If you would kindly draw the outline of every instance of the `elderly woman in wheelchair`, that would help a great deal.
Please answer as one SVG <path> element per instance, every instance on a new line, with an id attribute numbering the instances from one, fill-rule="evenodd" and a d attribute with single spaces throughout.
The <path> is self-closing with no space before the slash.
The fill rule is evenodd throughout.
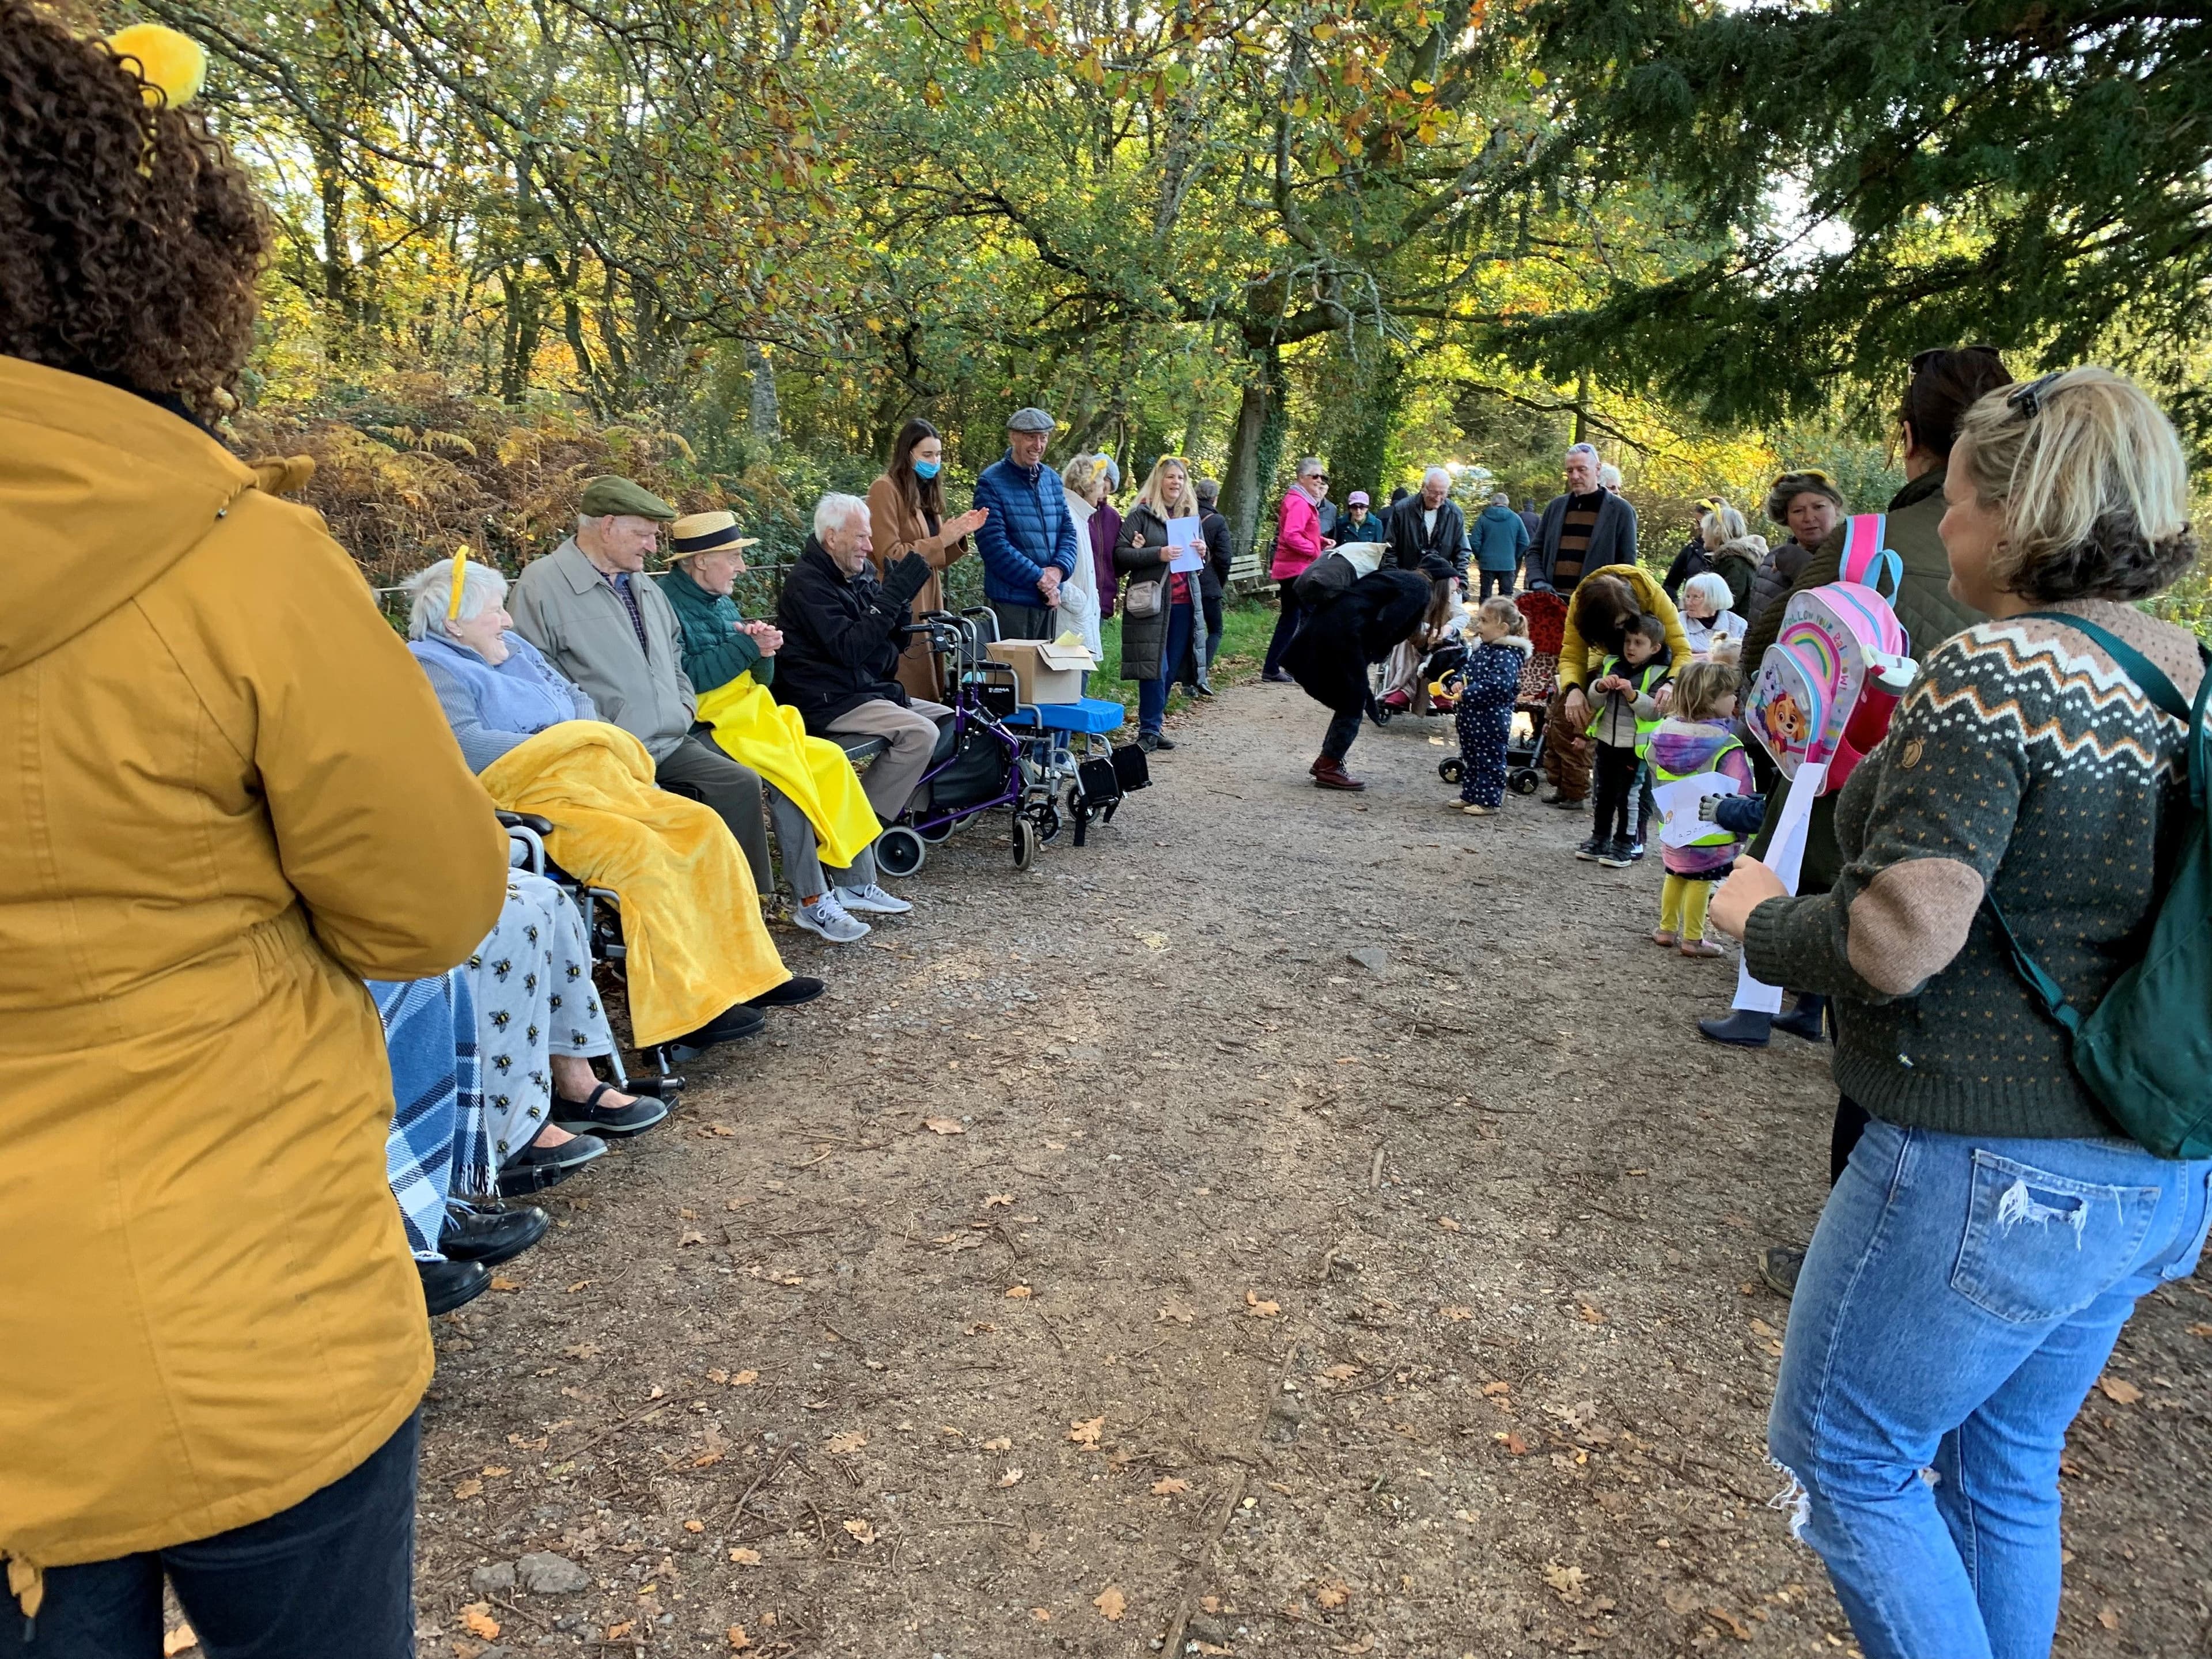
<path id="1" fill-rule="evenodd" d="M 769 938 L 747 861 L 720 817 L 703 805 L 659 789 L 649 755 L 635 738 L 598 716 L 590 699 L 507 625 L 505 578 L 463 552 L 430 566 L 410 580 L 410 647 L 428 678 L 468 763 L 500 809 L 549 821 L 544 850 L 568 876 L 617 895 L 634 1042 L 640 1047 L 697 1050 L 755 1034 L 765 1023 L 760 1007 L 801 1000 L 815 988 L 793 980 Z M 619 1095 L 599 1095 L 595 1103 L 574 1102 L 577 1125 L 598 1125 L 597 1113 L 632 1111 Z M 564 979 L 573 965 L 588 980 L 588 960 L 553 964 Z M 555 1117 L 567 1122 L 568 1105 L 556 1101 Z"/>

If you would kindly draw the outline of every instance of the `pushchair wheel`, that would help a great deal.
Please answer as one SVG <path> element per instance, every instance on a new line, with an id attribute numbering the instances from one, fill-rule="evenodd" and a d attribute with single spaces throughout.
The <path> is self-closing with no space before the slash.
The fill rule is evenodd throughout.
<path id="1" fill-rule="evenodd" d="M 1454 757 L 1442 761 L 1437 767 L 1439 778 L 1447 784 L 1458 785 L 1464 780 L 1464 764 L 1462 757 Z"/>
<path id="2" fill-rule="evenodd" d="M 1036 809 L 1035 819 L 1041 842 L 1048 844 L 1059 836 L 1063 827 L 1063 821 L 1056 806 L 1048 799 Z"/>
<path id="3" fill-rule="evenodd" d="M 874 846 L 876 860 L 880 869 L 890 876 L 902 878 L 912 874 L 921 867 L 927 854 L 922 836 L 913 829 L 901 824 L 884 829 Z"/>
<path id="4" fill-rule="evenodd" d="M 1524 796 L 1534 795 L 1539 787 L 1541 774 L 1534 768 L 1522 768 L 1514 771 L 1509 780 L 1509 786 L 1515 793 Z"/>
<path id="5" fill-rule="evenodd" d="M 1034 861 L 1040 842 L 1038 827 L 1026 817 L 1017 816 L 1012 824 L 1012 860 L 1017 870 L 1027 870 Z"/>

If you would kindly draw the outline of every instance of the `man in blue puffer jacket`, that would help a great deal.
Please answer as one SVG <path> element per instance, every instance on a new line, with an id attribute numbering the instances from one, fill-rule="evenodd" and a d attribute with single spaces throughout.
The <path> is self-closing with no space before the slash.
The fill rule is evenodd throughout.
<path id="1" fill-rule="evenodd" d="M 985 571 L 985 598 L 998 617 L 1000 637 L 1012 639 L 1051 639 L 1060 632 L 1056 616 L 1060 584 L 1076 571 L 1078 540 L 1060 476 L 1042 460 L 1056 424 L 1045 410 L 1032 406 L 1018 410 L 1008 421 L 1009 452 L 979 476 L 973 505 L 989 513 L 975 536 Z"/>

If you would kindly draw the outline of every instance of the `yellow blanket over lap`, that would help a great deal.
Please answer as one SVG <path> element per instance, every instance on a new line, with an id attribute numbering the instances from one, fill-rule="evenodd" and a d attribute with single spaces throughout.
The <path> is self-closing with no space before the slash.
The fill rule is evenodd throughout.
<path id="1" fill-rule="evenodd" d="M 799 807 L 816 830 L 822 862 L 841 871 L 872 843 L 882 830 L 850 762 L 837 743 L 808 736 L 798 711 L 779 703 L 748 672 L 697 697 L 696 719 L 711 726 L 715 743 L 725 754 L 766 778 Z"/>
<path id="2" fill-rule="evenodd" d="M 573 720 L 536 734 L 485 769 L 479 780 L 501 809 L 542 816 L 556 826 L 545 841 L 549 855 L 571 875 L 619 895 L 633 1038 L 641 1048 L 666 1042 L 701 1027 L 732 1006 L 768 991 L 790 978 L 768 935 L 746 860 L 722 819 L 708 806 L 657 788 L 652 757 L 635 737 L 605 721 Z"/>

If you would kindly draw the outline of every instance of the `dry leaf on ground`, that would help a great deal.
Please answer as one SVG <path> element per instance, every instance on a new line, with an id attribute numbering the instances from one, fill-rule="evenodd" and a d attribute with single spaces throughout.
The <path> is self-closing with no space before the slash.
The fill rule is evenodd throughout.
<path id="1" fill-rule="evenodd" d="M 1474 1316 L 1472 1310 L 1465 1306 L 1446 1305 L 1440 1310 L 1443 1318 L 1454 1322 L 1462 1322 L 1471 1320 Z"/>
<path id="2" fill-rule="evenodd" d="M 635 1627 L 635 1620 L 629 1620 L 606 1626 L 605 1638 L 609 1642 L 619 1641 L 628 1637 Z"/>
<path id="3" fill-rule="evenodd" d="M 1502 1379 L 1493 1381 L 1484 1385 L 1481 1392 L 1486 1397 L 1497 1398 L 1504 1396 L 1510 1394 L 1511 1387 L 1510 1383 Z"/>
<path id="4" fill-rule="evenodd" d="M 1554 1561 L 1547 1564 L 1542 1571 L 1544 1580 L 1559 1595 L 1561 1601 L 1570 1605 L 1577 1605 L 1583 1600 L 1584 1574 L 1579 1567 L 1564 1565 Z"/>
<path id="5" fill-rule="evenodd" d="M 489 1601 L 480 1601 L 464 1606 L 460 1611 L 461 1624 L 471 1634 L 487 1641 L 495 1639 L 501 1633 L 500 1623 L 489 1616 Z"/>
<path id="6" fill-rule="evenodd" d="M 1462 1224 L 1455 1219 L 1448 1216 L 1437 1218 L 1437 1226 L 1443 1231 L 1455 1232 L 1462 1231 Z"/>
<path id="7" fill-rule="evenodd" d="M 2097 1616 L 2099 1624 L 2108 1632 L 2116 1632 L 2123 1622 L 2120 1610 L 2108 1603 L 2102 1607 Z"/>
<path id="8" fill-rule="evenodd" d="M 1126 1613 L 1127 1600 L 1125 1594 L 1119 1587 L 1109 1584 L 1092 1601 L 1107 1621 L 1116 1622 L 1121 1621 Z"/>
<path id="9" fill-rule="evenodd" d="M 703 1533 L 704 1528 L 704 1522 L 696 1519 L 687 1519 L 683 1524 L 685 1532 L 695 1534 Z M 714 1454 L 719 1459 L 720 1454 Z"/>
<path id="10" fill-rule="evenodd" d="M 1018 1284 L 1007 1289 L 1004 1295 L 1010 1299 L 1027 1299 L 1032 1297 L 1033 1291 L 1031 1287 L 1024 1284 Z"/>
<path id="11" fill-rule="evenodd" d="M 1516 1456 L 1525 1455 L 1529 1449 L 1528 1443 L 1516 1431 L 1499 1432 L 1494 1437 L 1510 1454 Z"/>
<path id="12" fill-rule="evenodd" d="M 1194 1310 L 1182 1303 L 1171 1300 L 1163 1306 L 1157 1316 L 1156 1322 L 1171 1322 L 1185 1325 L 1191 1324 L 1194 1316 Z"/>
<path id="13" fill-rule="evenodd" d="M 1249 1316 L 1265 1318 L 1276 1317 L 1279 1313 L 1279 1304 L 1274 1301 L 1261 1299 L 1255 1291 L 1247 1289 L 1245 1298 Z"/>
<path id="14" fill-rule="evenodd" d="M 941 1135 L 960 1134 L 966 1133 L 965 1126 L 957 1119 L 933 1116 L 923 1119 L 924 1126 L 929 1132 Z"/>
<path id="15" fill-rule="evenodd" d="M 185 1624 L 167 1632 L 162 1641 L 162 1652 L 165 1659 L 175 1659 L 175 1656 L 187 1652 L 198 1645 L 197 1636 L 190 1624 Z"/>
<path id="16" fill-rule="evenodd" d="M 1340 1363 L 1326 1367 L 1322 1374 L 1326 1377 L 1338 1381 L 1346 1381 L 1359 1375 L 1359 1367 L 1350 1364 Z"/>
<path id="17" fill-rule="evenodd" d="M 1042 1607 L 1032 1607 L 1029 1611 L 1033 1620 L 1041 1623 L 1049 1622 L 1051 1616 L 1050 1609 Z"/>
<path id="18" fill-rule="evenodd" d="M 1753 1641 L 1753 1632 L 1742 1621 L 1727 1609 L 1716 1606 L 1705 1609 L 1708 1618 L 1722 1625 L 1740 1642 L 1747 1643 Z"/>
<path id="19" fill-rule="evenodd" d="M 483 1489 L 482 1479 L 470 1478 L 457 1484 L 453 1490 L 453 1496 L 457 1500 L 465 1500 L 480 1496 Z"/>
<path id="20" fill-rule="evenodd" d="M 1324 1609 L 1334 1609 L 1345 1606 L 1350 1593 L 1349 1587 L 1342 1583 L 1322 1583 L 1315 1592 L 1315 1601 Z"/>
<path id="21" fill-rule="evenodd" d="M 495 1275 L 490 1279 L 489 1288 L 494 1291 L 514 1292 L 523 1287 L 523 1282 L 504 1275 Z"/>
<path id="22" fill-rule="evenodd" d="M 2142 1390 L 2135 1385 L 2123 1379 L 2107 1374 L 2100 1377 L 2096 1387 L 2116 1404 L 2129 1405 L 2138 1402 L 2142 1397 Z"/>
<path id="23" fill-rule="evenodd" d="M 1188 1480 L 1179 1477 L 1164 1476 L 1153 1484 L 1150 1490 L 1155 1495 L 1168 1496 L 1188 1492 L 1190 1488 Z"/>
<path id="24" fill-rule="evenodd" d="M 998 1437 L 982 1443 L 982 1449 L 992 1452 L 1010 1450 L 1012 1443 L 1009 1437 Z"/>
<path id="25" fill-rule="evenodd" d="M 726 1636 L 731 1650 L 742 1650 L 752 1645 L 744 1627 L 738 1625 L 732 1625 L 727 1628 Z"/>
<path id="26" fill-rule="evenodd" d="M 1018 1484 L 1024 1479 L 1024 1473 L 1018 1467 L 1008 1467 L 996 1483 L 1000 1489 L 1008 1488 Z"/>
<path id="27" fill-rule="evenodd" d="M 844 1520 L 842 1524 L 844 1530 L 855 1540 L 863 1544 L 871 1544 L 876 1541 L 876 1534 L 870 1520 L 865 1517 Z"/>
<path id="28" fill-rule="evenodd" d="M 1066 1437 L 1069 1441 L 1088 1447 L 1096 1447 L 1099 1443 L 1105 1419 L 1103 1414 L 1094 1419 L 1071 1420 L 1071 1429 Z"/>
<path id="29" fill-rule="evenodd" d="M 1580 1303 L 1578 1306 L 1579 1316 L 1583 1322 L 1594 1325 L 1605 1323 L 1603 1314 L 1593 1305 L 1588 1303 Z"/>
<path id="30" fill-rule="evenodd" d="M 747 1369 L 738 1371 L 732 1375 L 729 1380 L 732 1386 L 750 1386 L 758 1380 L 759 1374 L 756 1370 Z"/>
<path id="31" fill-rule="evenodd" d="M 860 1431 L 847 1431 L 827 1437 L 826 1449 L 830 1454 L 842 1455 L 848 1455 L 860 1449 L 867 1444 L 866 1436 Z"/>
<path id="32" fill-rule="evenodd" d="M 983 1206 L 987 1209 L 1001 1206 L 1010 1206 L 1014 1201 L 1014 1194 L 988 1194 L 983 1201 Z"/>
<path id="33" fill-rule="evenodd" d="M 763 1559 L 761 1553 L 750 1548 L 740 1547 L 733 1548 L 729 1552 L 729 1559 L 734 1563 L 748 1565 L 760 1565 Z"/>

